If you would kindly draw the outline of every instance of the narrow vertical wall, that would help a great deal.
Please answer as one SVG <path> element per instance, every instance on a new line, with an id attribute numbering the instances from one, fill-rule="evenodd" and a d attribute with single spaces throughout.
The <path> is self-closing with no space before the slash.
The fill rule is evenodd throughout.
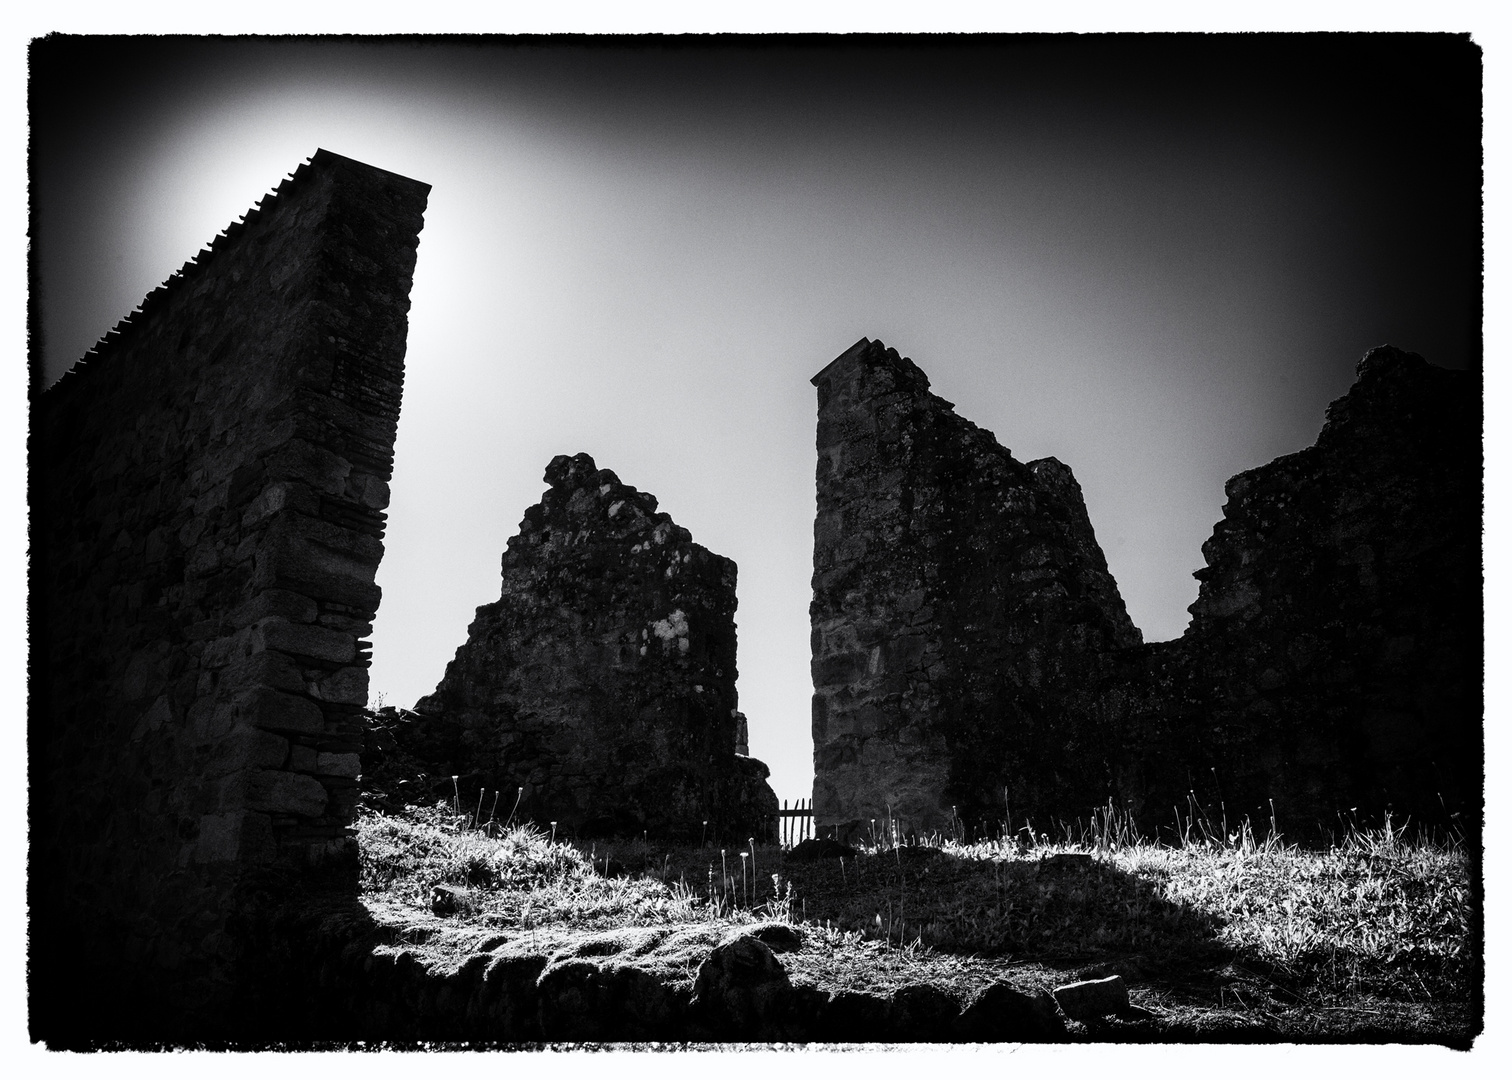
<path id="1" fill-rule="evenodd" d="M 915 364 L 879 343 L 863 339 L 814 377 L 819 406 L 815 562 L 811 611 L 816 824 L 850 836 L 901 818 L 909 830 L 954 832 L 985 817 L 1001 821 L 1005 804 L 1055 806 L 1083 797 L 1088 773 L 1111 775 L 1095 725 L 1088 675 L 1104 652 L 1139 642 L 1088 522 L 1079 487 L 1068 469 L 1052 458 L 1025 464 L 929 390 L 929 380 Z"/>
<path id="2" fill-rule="evenodd" d="M 218 1010 L 234 990 L 238 919 L 271 873 L 303 874 L 318 865 L 355 875 L 351 820 L 360 765 L 368 654 L 402 380 L 409 291 L 428 186 L 321 150 L 240 222 L 232 225 L 33 405 L 31 440 L 30 864 L 32 1032 L 48 1040 L 213 1032 L 236 1022 Z"/>

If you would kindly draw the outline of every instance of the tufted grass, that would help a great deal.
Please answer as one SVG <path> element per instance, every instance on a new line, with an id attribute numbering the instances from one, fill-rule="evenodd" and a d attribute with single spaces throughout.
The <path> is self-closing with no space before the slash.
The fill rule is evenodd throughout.
<path id="1" fill-rule="evenodd" d="M 360 855 L 360 888 L 365 896 L 428 911 L 433 888 L 441 884 L 462 890 L 466 908 L 463 913 L 482 925 L 527 929 L 607 930 L 632 925 L 664 925 L 690 922 L 698 918 L 689 897 L 648 878 L 605 878 L 593 871 L 589 854 L 552 839 L 549 833 L 530 823 L 502 829 L 478 830 L 443 805 L 432 808 L 412 807 L 405 814 L 386 814 L 363 810 L 356 821 Z"/>
<path id="2" fill-rule="evenodd" d="M 1279 1001 L 1321 1002 L 1364 993 L 1410 1002 L 1470 998 L 1481 979 L 1475 928 L 1478 917 L 1469 854 L 1456 836 L 1407 835 L 1387 821 L 1375 830 L 1351 825 L 1327 851 L 1303 850 L 1272 832 L 1259 840 L 1246 822 L 1230 833 L 1194 831 L 1175 847 L 1149 842 L 1110 809 L 1077 832 L 1063 829 L 1063 841 L 1009 839 L 972 844 L 936 839 L 938 856 L 920 857 L 920 849 L 873 845 L 845 871 L 830 865 L 790 872 L 805 915 L 900 944 L 914 942 L 959 954 L 1045 960 L 1081 967 L 1120 959 L 1132 973 L 1151 975 L 1204 965 L 1254 982 Z M 1055 869 L 1067 857 L 1086 860 L 1081 869 Z"/>
<path id="3" fill-rule="evenodd" d="M 968 844 L 937 837 L 933 846 L 870 845 L 852 859 L 797 863 L 776 846 L 666 848 L 643 839 L 575 846 L 532 824 L 480 831 L 445 804 L 388 815 L 365 810 L 357 820 L 364 899 L 417 926 L 416 940 L 457 951 L 524 934 L 546 951 L 615 947 L 616 937 L 654 931 L 655 940 L 707 944 L 736 926 L 774 918 L 803 926 L 806 945 L 783 959 L 794 981 L 836 989 L 877 989 L 924 981 L 963 993 L 1004 977 L 1029 989 L 1075 978 L 1123 973 L 1135 989 L 1135 1000 L 1171 1015 L 1226 1015 L 1316 1035 L 1334 1018 L 1451 1005 L 1464 1011 L 1478 1003 L 1481 967 L 1475 929 L 1478 914 L 1470 856 L 1455 838 L 1408 838 L 1394 828 L 1351 829 L 1327 851 L 1302 850 L 1272 833 L 1261 841 L 1244 825 L 1229 834 L 1188 830 L 1176 847 L 1146 841 L 1111 810 L 1053 843 L 1047 836 Z M 446 917 L 431 916 L 428 902 L 436 884 L 463 890 L 466 909 Z"/>

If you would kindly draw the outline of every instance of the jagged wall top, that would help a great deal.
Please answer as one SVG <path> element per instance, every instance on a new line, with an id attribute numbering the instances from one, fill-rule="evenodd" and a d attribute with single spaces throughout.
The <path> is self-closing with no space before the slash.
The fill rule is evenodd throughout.
<path id="1" fill-rule="evenodd" d="M 927 376 L 911 359 L 902 356 L 893 348 L 885 346 L 880 340 L 872 340 L 863 336 L 854 345 L 838 356 L 811 378 L 811 384 L 818 386 L 829 371 L 837 365 L 852 359 L 860 359 L 874 366 L 886 367 L 896 376 L 899 388 L 927 392 L 931 386 Z M 953 409 L 953 403 L 943 402 L 947 407 Z"/>
<path id="2" fill-rule="evenodd" d="M 674 522 L 669 514 L 657 511 L 658 501 L 655 496 L 623 483 L 612 470 L 598 468 L 591 455 L 580 453 L 572 456 L 558 455 L 548 465 L 543 478 L 549 486 L 539 502 L 526 510 L 519 532 L 509 539 L 502 560 L 505 575 L 524 558 L 526 549 L 548 542 L 574 547 L 591 535 L 612 535 L 625 539 L 644 534 L 644 542 L 630 549 L 633 554 L 654 546 L 691 544 L 700 558 L 717 566 L 720 576 L 734 585 L 735 563 L 693 542 L 690 531 Z"/>
<path id="3" fill-rule="evenodd" d="M 267 212 L 280 204 L 293 201 L 312 188 L 319 178 L 348 167 L 360 168 L 366 173 L 397 177 L 428 193 L 432 185 L 390 172 L 323 149 L 317 149 L 310 159 L 302 163 L 250 209 L 216 235 L 211 242 L 144 297 L 140 304 L 108 331 L 54 383 L 42 392 L 49 392 L 64 384 L 95 362 L 106 359 L 128 347 L 132 337 L 149 324 L 175 295 L 192 285 L 218 255 L 250 228 Z"/>

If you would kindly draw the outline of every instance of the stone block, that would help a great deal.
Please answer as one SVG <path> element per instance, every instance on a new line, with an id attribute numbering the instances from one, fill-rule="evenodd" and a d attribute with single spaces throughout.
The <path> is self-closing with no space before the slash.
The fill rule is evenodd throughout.
<path id="1" fill-rule="evenodd" d="M 290 623 L 276 617 L 261 621 L 257 627 L 264 648 L 297 656 L 340 663 L 351 661 L 356 655 L 355 639 L 349 634 L 316 625 Z"/>
<path id="2" fill-rule="evenodd" d="M 265 462 L 268 476 L 275 481 L 293 481 L 305 483 L 315 490 L 326 494 L 337 495 L 344 493 L 347 477 L 351 471 L 351 463 L 327 448 L 314 445 L 303 439 L 293 438 L 267 456 Z"/>
<path id="3" fill-rule="evenodd" d="M 361 773 L 361 764 L 359 755 L 355 753 L 318 753 L 315 772 L 319 775 L 351 778 L 356 779 Z"/>
<path id="4" fill-rule="evenodd" d="M 323 701 L 342 704 L 366 705 L 369 691 L 369 675 L 366 667 L 348 667 L 309 683 L 307 688 L 311 696 Z"/>
<path id="5" fill-rule="evenodd" d="M 237 722 L 240 711 L 235 701 L 213 698 L 200 698 L 189 707 L 187 717 L 192 742 L 200 745 L 218 742 L 233 730 Z"/>
<path id="6" fill-rule="evenodd" d="M 889 1023 L 888 999 L 881 994 L 857 990 L 839 990 L 832 994 L 823 1010 L 822 1038 L 826 1041 L 855 1043 L 892 1042 L 896 1036 Z"/>
<path id="7" fill-rule="evenodd" d="M 160 729 L 165 725 L 171 725 L 173 718 L 171 706 L 167 698 L 161 696 L 156 699 L 151 707 L 145 711 L 132 732 L 131 737 L 132 742 L 138 741 Z"/>
<path id="8" fill-rule="evenodd" d="M 383 510 L 390 504 L 390 492 L 389 485 L 381 479 L 375 476 L 367 476 L 362 479 L 359 497 L 361 504 L 372 509 Z"/>
<path id="9" fill-rule="evenodd" d="M 192 861 L 200 864 L 236 862 L 241 863 L 265 863 L 272 859 L 274 847 L 270 822 L 266 815 L 241 811 L 206 815 L 200 817 L 199 832 L 192 854 Z"/>
<path id="10" fill-rule="evenodd" d="M 244 768 L 277 768 L 284 765 L 289 753 L 289 740 L 272 732 L 253 727 L 236 727 L 216 744 L 207 768 L 208 775 L 216 776 L 228 774 Z"/>
<path id="11" fill-rule="evenodd" d="M 812 675 L 816 688 L 843 685 L 853 685 L 862 681 L 869 675 L 870 661 L 870 651 L 857 651 L 838 655 L 816 658 L 811 662 Z"/>
<path id="12" fill-rule="evenodd" d="M 258 553 L 251 584 L 256 588 L 289 588 L 319 599 L 347 605 L 363 611 L 376 611 L 382 592 L 373 580 L 381 551 L 381 542 L 340 528 L 304 519 L 295 527 L 286 514 L 269 528 L 269 536 Z"/>
<path id="13" fill-rule="evenodd" d="M 299 668 L 292 658 L 284 653 L 263 651 L 229 662 L 220 672 L 220 686 L 227 690 L 266 688 L 297 694 L 306 689 L 306 682 Z"/>
<path id="14" fill-rule="evenodd" d="M 752 936 L 741 935 L 716 947 L 699 967 L 694 984 L 694 1007 L 715 1030 L 733 1038 L 761 1038 L 768 1028 L 782 1016 L 791 987 L 787 973 L 770 948 Z"/>
<path id="15" fill-rule="evenodd" d="M 221 668 L 238 659 L 244 658 L 252 654 L 252 632 L 250 628 L 240 628 L 233 634 L 210 641 L 206 643 L 200 656 L 201 667 L 212 669 Z"/>
<path id="16" fill-rule="evenodd" d="M 1031 994 L 1020 991 L 1005 983 L 993 983 L 977 994 L 960 1014 L 955 1023 L 956 1036 L 972 1042 L 1029 1042 L 1056 1041 L 1065 1038 L 1065 1023 L 1057 1012 L 1054 1000 L 1047 993 Z"/>
<path id="17" fill-rule="evenodd" d="M 889 996 L 886 1023 L 893 1039 L 912 1042 L 944 1042 L 950 1039 L 953 1025 L 961 1010 L 960 1003 L 950 994 L 930 984 L 917 984 L 899 987 Z"/>
<path id="18" fill-rule="evenodd" d="M 308 734 L 321 734 L 325 728 L 325 717 L 318 705 L 309 699 L 267 689 L 258 689 L 238 695 L 236 702 L 237 715 L 243 723 L 266 730 Z"/>
<path id="19" fill-rule="evenodd" d="M 651 973 L 629 964 L 573 958 L 555 961 L 543 971 L 536 985 L 541 1031 L 547 1039 L 558 1041 L 622 1041 L 671 1038 L 680 1031 L 683 1009 L 668 987 Z"/>
<path id="20" fill-rule="evenodd" d="M 273 814 L 290 814 L 303 817 L 319 817 L 325 809 L 328 801 L 327 791 L 319 782 L 310 776 L 278 770 L 262 770 L 251 774 L 247 788 L 247 804 L 250 809 Z"/>

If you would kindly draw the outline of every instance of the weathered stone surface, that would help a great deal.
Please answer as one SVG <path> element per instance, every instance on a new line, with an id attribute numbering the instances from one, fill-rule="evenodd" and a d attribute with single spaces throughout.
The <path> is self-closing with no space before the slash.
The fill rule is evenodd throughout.
<path id="1" fill-rule="evenodd" d="M 1129 1008 L 1128 987 L 1121 976 L 1115 975 L 1100 979 L 1080 981 L 1055 988 L 1051 993 L 1057 1004 L 1069 1019 L 1084 1020 L 1122 1013 Z"/>
<path id="2" fill-rule="evenodd" d="M 784 1016 L 791 984 L 785 970 L 770 948 L 752 935 L 738 935 L 716 947 L 699 967 L 694 986 L 694 1006 L 700 1016 L 724 1037 L 768 1038 L 771 1030 Z"/>
<path id="3" fill-rule="evenodd" d="M 816 826 L 834 828 L 843 839 L 870 831 L 872 818 L 909 831 L 952 833 L 963 820 L 1002 816 L 1005 794 L 1015 806 L 1066 807 L 1078 804 L 1089 774 L 1104 773 L 1096 727 L 1074 719 L 1084 682 L 1101 652 L 1139 642 L 1087 519 L 1079 488 L 1067 468 L 1051 458 L 1025 465 L 929 390 L 929 380 L 915 364 L 879 343 L 863 339 L 814 377 L 819 399 L 817 487 L 812 617 Z"/>
<path id="4" fill-rule="evenodd" d="M 615 1041 L 675 1038 L 684 1018 L 685 1004 L 655 976 L 631 964 L 576 958 L 551 963 L 542 973 L 537 985 L 541 1031 L 547 1039 L 581 1041 Z"/>
<path id="5" fill-rule="evenodd" d="M 889 1027 L 889 1000 L 884 994 L 857 990 L 839 990 L 831 994 L 822 1013 L 822 1024 L 816 1025 L 825 1041 L 846 1042 L 889 1042 L 893 1033 Z"/>
<path id="6" fill-rule="evenodd" d="M 199 837 L 193 853 L 194 863 L 266 863 L 274 858 L 276 849 L 269 819 L 265 814 L 238 811 L 233 813 L 205 815 L 200 819 Z"/>
<path id="7" fill-rule="evenodd" d="M 1049 993 L 1024 993 L 1002 983 L 982 988 L 965 1011 L 953 993 L 929 984 L 830 989 L 804 982 L 789 984 L 783 964 L 746 927 L 721 935 L 714 924 L 626 928 L 564 938 L 544 932 L 538 944 L 530 933 L 454 926 L 447 936 L 451 944 L 423 960 L 400 944 L 374 947 L 371 914 L 359 909 L 324 918 L 297 907 L 289 923 L 277 926 L 270 948 L 285 955 L 306 956 L 317 977 L 293 989 L 290 1016 L 317 1019 L 305 1037 L 322 1039 L 627 1041 L 638 1040 L 834 1043 L 1058 1041 L 1066 1038 L 1065 1022 Z M 477 950 L 458 966 L 448 953 L 457 946 Z M 384 939 L 391 942 L 404 923 L 384 921 Z M 691 964 L 698 965 L 691 989 L 685 976 Z"/>
<path id="8" fill-rule="evenodd" d="M 553 459 L 546 472 L 547 491 L 507 544 L 500 600 L 478 609 L 477 617 L 435 692 L 417 703 L 414 723 L 400 728 L 411 752 L 441 773 L 462 775 L 470 788 L 521 793 L 517 816 L 558 823 L 561 833 L 639 835 L 644 829 L 660 837 L 690 839 L 704 836 L 730 840 L 775 839 L 777 807 L 764 764 L 736 754 L 735 565 L 693 542 L 689 533 L 656 509 L 656 498 L 626 485 L 583 454 Z"/>
<path id="9" fill-rule="evenodd" d="M 910 1042 L 944 1042 L 950 1039 L 954 1024 L 962 1009 L 956 997 L 928 983 L 898 987 L 888 999 L 887 1024 L 891 1040 Z"/>
<path id="10" fill-rule="evenodd" d="M 483 1030 L 502 1038 L 533 1039 L 540 1037 L 540 1014 L 537 987 L 540 975 L 549 962 L 550 958 L 527 951 L 507 952 L 490 961 L 486 969 L 483 982 L 485 1007 L 479 1010 L 487 1024 Z"/>
<path id="11" fill-rule="evenodd" d="M 214 776 L 225 775 L 247 769 L 278 769 L 288 762 L 290 747 L 288 739 L 270 732 L 253 728 L 239 727 L 216 745 L 212 758 L 206 769 L 207 775 Z"/>
<path id="12" fill-rule="evenodd" d="M 1050 458 L 1023 465 L 929 391 L 925 374 L 894 351 L 864 339 L 815 376 L 819 403 L 812 650 L 816 825 L 849 837 L 879 829 L 952 832 L 999 827 L 1007 810 L 1037 817 L 1084 817 L 1111 798 L 1152 830 L 1193 792 L 1214 815 L 1313 830 L 1343 809 L 1470 823 L 1479 817 L 1481 762 L 1480 406 L 1477 380 L 1390 347 L 1371 350 L 1349 395 L 1333 403 L 1317 445 L 1231 479 L 1223 519 L 1208 542 L 1191 626 L 1179 641 L 1143 645 L 1128 619 L 1069 469 Z"/>
<path id="13" fill-rule="evenodd" d="M 295 624 L 279 619 L 269 619 L 258 625 L 265 648 L 293 656 L 344 663 L 351 661 L 355 655 L 355 640 L 350 633 L 342 633 L 317 626 Z"/>
<path id="14" fill-rule="evenodd" d="M 1437 369 L 1418 356 L 1386 345 L 1365 355 L 1349 393 L 1331 404 L 1316 445 L 1230 479 L 1223 519 L 1202 548 L 1206 561 L 1191 624 L 1182 639 L 1130 651 L 1102 693 L 1111 726 L 1125 732 L 1118 787 L 1124 798 L 1151 817 L 1182 801 L 1194 784 L 1201 803 L 1267 824 L 1273 811 L 1282 830 L 1299 837 L 1346 809 L 1371 818 L 1385 810 L 1427 824 L 1457 812 L 1461 826 L 1480 818 L 1482 764 L 1481 406 L 1478 379 L 1471 373 Z"/>
<path id="15" fill-rule="evenodd" d="M 1032 995 L 1021 992 L 1004 983 L 994 983 L 977 994 L 957 1018 L 954 1029 L 959 1038 L 973 1042 L 1030 1041 L 1053 1041 L 1065 1037 L 1065 1025 L 1052 998 L 1046 992 Z"/>
<path id="16" fill-rule="evenodd" d="M 326 789 L 313 777 L 291 772 L 272 770 L 258 770 L 249 775 L 247 804 L 251 809 L 278 814 L 288 814 L 307 817 L 317 817 L 324 811 L 328 798 Z"/>
<path id="17" fill-rule="evenodd" d="M 34 399 L 30 450 L 32 515 L 30 761 L 33 1036 L 53 1040 L 101 1035 L 113 1024 L 130 1038 L 153 1040 L 170 1028 L 207 1037 L 239 1016 L 223 1003 L 238 985 L 225 959 L 237 951 L 226 920 L 244 903 L 249 873 L 273 862 L 302 867 L 350 836 L 351 790 L 292 773 L 297 753 L 347 739 L 359 711 L 350 682 L 317 700 L 333 658 L 366 669 L 353 632 L 321 623 L 334 615 L 371 624 L 384 521 L 364 498 L 389 479 L 402 380 L 408 298 L 427 186 L 323 151 L 159 289 L 63 378 Z M 276 573 L 282 544 L 296 537 L 314 566 L 316 549 L 331 552 L 360 589 L 316 571 L 302 576 Z"/>
<path id="18" fill-rule="evenodd" d="M 743 931 L 741 935 L 752 937 L 764 944 L 775 953 L 780 953 L 796 951 L 802 947 L 803 939 L 802 932 L 795 926 L 784 923 L 768 922 Z"/>
<path id="19" fill-rule="evenodd" d="M 238 715 L 245 723 L 271 731 L 314 734 L 320 734 L 325 728 L 325 714 L 317 703 L 307 698 L 266 688 L 260 688 L 240 695 L 236 703 Z"/>

